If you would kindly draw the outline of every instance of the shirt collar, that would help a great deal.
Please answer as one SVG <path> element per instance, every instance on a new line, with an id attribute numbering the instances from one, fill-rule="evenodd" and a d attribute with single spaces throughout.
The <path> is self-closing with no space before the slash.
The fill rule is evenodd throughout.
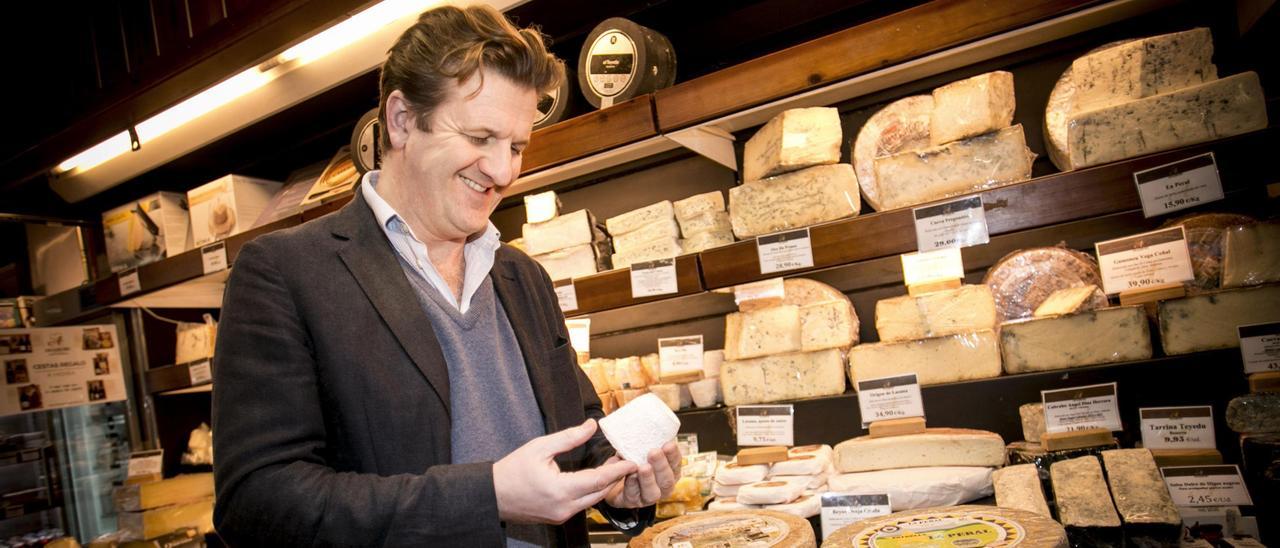
<path id="1" fill-rule="evenodd" d="M 361 185 L 362 195 L 372 211 L 380 226 L 389 231 L 405 232 L 416 241 L 420 241 L 391 205 L 382 198 L 376 190 L 381 170 L 372 170 L 364 174 Z M 490 221 L 482 232 L 469 238 L 467 244 L 476 244 L 487 250 L 496 250 L 500 245 L 500 233 L 494 224 Z"/>

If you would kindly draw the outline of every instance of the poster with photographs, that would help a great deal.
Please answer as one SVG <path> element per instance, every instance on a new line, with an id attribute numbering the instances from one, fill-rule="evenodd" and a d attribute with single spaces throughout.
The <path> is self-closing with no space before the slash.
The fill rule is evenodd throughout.
<path id="1" fill-rule="evenodd" d="M 0 416 L 4 416 L 97 403 L 126 400 L 116 326 L 79 326 L 75 327 L 20 329 L 0 329 L 0 361 L 4 370 L 3 383 L 0 388 Z"/>

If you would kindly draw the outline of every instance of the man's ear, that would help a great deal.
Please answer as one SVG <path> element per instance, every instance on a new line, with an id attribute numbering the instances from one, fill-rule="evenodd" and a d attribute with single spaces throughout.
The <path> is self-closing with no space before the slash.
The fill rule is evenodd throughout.
<path id="1" fill-rule="evenodd" d="M 385 131 L 392 149 L 402 149 L 407 141 L 412 124 L 416 124 L 414 112 L 410 111 L 408 101 L 400 90 L 394 90 L 387 97 L 385 110 L 386 124 Z"/>

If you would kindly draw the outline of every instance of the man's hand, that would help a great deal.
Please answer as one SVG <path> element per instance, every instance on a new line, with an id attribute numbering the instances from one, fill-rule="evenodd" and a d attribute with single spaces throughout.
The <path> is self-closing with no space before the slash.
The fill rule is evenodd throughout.
<path id="1" fill-rule="evenodd" d="M 615 508 L 636 508 L 654 505 L 662 498 L 670 495 L 680 475 L 681 456 L 675 442 L 669 442 L 660 449 L 651 449 L 646 463 L 641 465 L 635 473 L 627 475 L 625 479 L 616 483 L 605 498 L 605 502 Z M 614 462 L 625 462 L 615 456 L 605 463 L 607 467 Z"/>
<path id="2" fill-rule="evenodd" d="M 621 484 L 623 478 L 637 471 L 636 464 L 625 461 L 608 462 L 598 468 L 568 473 L 562 472 L 554 460 L 556 455 L 569 451 L 583 444 L 595 433 L 597 426 L 594 420 L 589 419 L 581 425 L 531 440 L 493 465 L 494 486 L 500 519 L 511 523 L 537 523 L 560 524 L 604 498 L 616 484 Z"/>

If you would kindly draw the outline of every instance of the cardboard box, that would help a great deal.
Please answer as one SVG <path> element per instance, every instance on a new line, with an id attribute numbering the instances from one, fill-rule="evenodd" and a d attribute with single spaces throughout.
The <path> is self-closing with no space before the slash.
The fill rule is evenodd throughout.
<path id="1" fill-rule="evenodd" d="M 136 201 L 130 202 L 103 213 L 103 226 L 108 260 L 112 273 L 154 262 L 187 250 L 190 242 L 189 216 L 184 203 L 185 197 L 182 193 L 158 192 Z"/>
<path id="2" fill-rule="evenodd" d="M 231 174 L 215 180 L 192 190 L 187 193 L 190 211 L 193 240 L 193 247 L 199 247 L 247 230 L 252 226 L 281 186 L 279 182 Z"/>

